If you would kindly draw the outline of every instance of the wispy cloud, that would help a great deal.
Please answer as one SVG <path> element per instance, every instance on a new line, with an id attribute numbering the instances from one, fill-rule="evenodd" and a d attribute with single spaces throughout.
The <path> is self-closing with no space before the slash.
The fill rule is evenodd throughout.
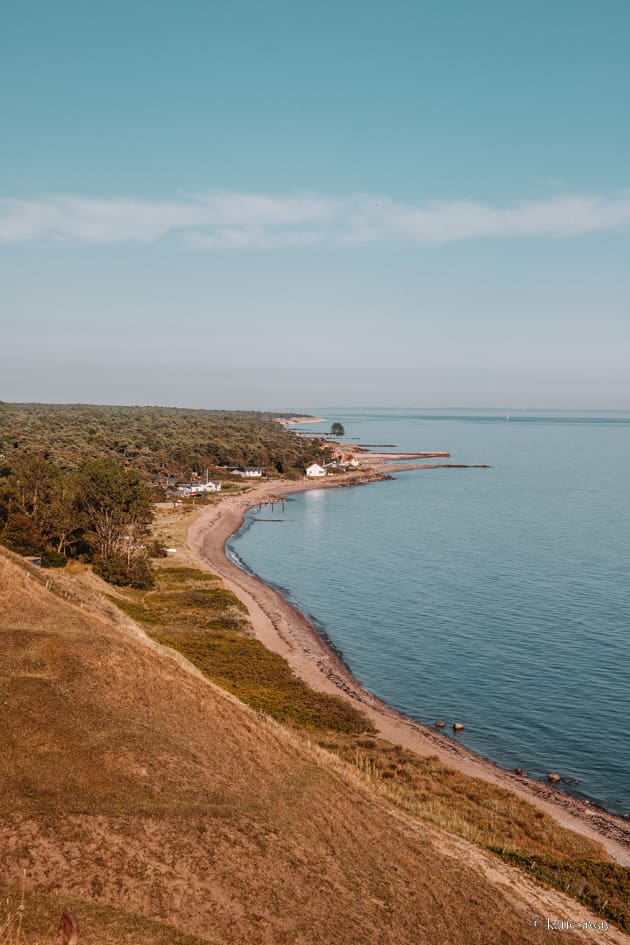
<path id="1" fill-rule="evenodd" d="M 11 244 L 41 241 L 66 245 L 107 244 L 126 242 L 149 243 L 174 235 L 193 246 L 211 249 L 268 248 L 296 246 L 400 243 L 433 245 L 465 240 L 540 236 L 569 237 L 630 226 L 630 194 L 624 193 L 612 197 L 565 195 L 503 207 L 472 201 L 440 201 L 418 206 L 402 204 L 385 197 L 357 195 L 342 199 L 315 194 L 288 197 L 228 192 L 208 194 L 186 194 L 175 200 L 149 201 L 118 198 L 105 199 L 70 196 L 53 196 L 29 200 L 0 198 L 0 243 Z"/>

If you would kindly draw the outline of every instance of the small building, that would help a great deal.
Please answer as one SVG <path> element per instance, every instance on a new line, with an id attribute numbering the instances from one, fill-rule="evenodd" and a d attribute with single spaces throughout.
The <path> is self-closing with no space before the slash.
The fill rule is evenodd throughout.
<path id="1" fill-rule="evenodd" d="M 214 492 L 221 492 L 221 483 L 209 481 L 207 482 L 202 482 L 181 484 L 176 487 L 176 491 L 178 495 L 188 497 L 201 495 Z"/>
<path id="2" fill-rule="evenodd" d="M 312 463 L 306 468 L 305 473 L 307 477 L 312 478 L 324 477 L 327 473 L 325 468 L 316 463 Z"/>
<path id="3" fill-rule="evenodd" d="M 332 455 L 332 461 L 324 464 L 324 468 L 331 472 L 345 472 L 349 469 L 357 468 L 359 465 L 359 461 L 353 455 L 346 455 L 339 451 L 334 451 Z"/>
<path id="4" fill-rule="evenodd" d="M 247 466 L 249 467 L 237 468 L 229 468 L 229 470 L 233 475 L 237 475 L 246 478 L 261 478 L 264 473 L 264 469 L 261 467 Z"/>

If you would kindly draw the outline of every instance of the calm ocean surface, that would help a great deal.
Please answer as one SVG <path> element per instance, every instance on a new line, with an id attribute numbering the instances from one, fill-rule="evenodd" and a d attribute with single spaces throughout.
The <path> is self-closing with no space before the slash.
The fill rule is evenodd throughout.
<path id="1" fill-rule="evenodd" d="M 581 783 L 564 789 L 595 801 L 618 814 L 630 812 L 630 511 L 628 496 L 630 461 L 630 414 L 542 412 L 494 411 L 381 411 L 337 408 L 316 414 L 345 424 L 347 441 L 395 444 L 399 450 L 450 451 L 453 462 L 492 464 L 492 469 L 401 472 L 393 481 L 347 489 L 315 491 L 291 497 L 279 523 L 256 523 L 254 513 L 229 545 L 244 565 L 278 588 L 330 638 L 355 676 L 371 691 L 409 716 L 430 725 L 438 719 L 466 724 L 458 739 L 477 752 L 508 768 L 525 767 L 531 775 L 543 778 L 552 770 Z M 329 428 L 309 424 L 312 433 Z"/>

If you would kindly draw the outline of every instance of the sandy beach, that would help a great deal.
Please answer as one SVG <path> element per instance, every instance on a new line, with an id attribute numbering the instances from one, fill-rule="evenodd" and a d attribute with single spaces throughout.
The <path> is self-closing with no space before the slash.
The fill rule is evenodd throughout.
<path id="1" fill-rule="evenodd" d="M 407 468 L 436 468 L 428 464 L 389 465 L 382 461 L 377 467 L 367 468 L 322 482 L 276 480 L 257 484 L 241 494 L 223 497 L 219 503 L 201 511 L 188 530 L 188 544 L 202 566 L 221 576 L 227 585 L 247 607 L 256 636 L 267 647 L 285 657 L 296 674 L 317 690 L 343 696 L 362 709 L 384 738 L 424 756 L 432 755 L 464 773 L 499 785 L 521 796 L 556 819 L 563 826 L 601 842 L 617 862 L 630 867 L 630 823 L 532 778 L 518 776 L 477 755 L 439 731 L 406 718 L 375 697 L 361 686 L 310 623 L 277 592 L 256 577 L 241 570 L 225 556 L 226 541 L 241 527 L 247 510 L 259 505 L 281 501 L 282 496 L 305 490 L 359 485 L 366 482 L 385 480 Z"/>

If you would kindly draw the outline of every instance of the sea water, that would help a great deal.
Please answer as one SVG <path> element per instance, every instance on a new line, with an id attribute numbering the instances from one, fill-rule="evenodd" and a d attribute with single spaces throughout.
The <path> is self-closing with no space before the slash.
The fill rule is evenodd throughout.
<path id="1" fill-rule="evenodd" d="M 277 522 L 256 522 L 271 515 L 254 511 L 228 546 L 244 565 L 276 587 L 331 640 L 356 678 L 368 689 L 404 714 L 432 726 L 437 719 L 466 725 L 457 740 L 507 768 L 523 767 L 536 778 L 555 770 L 573 784 L 563 788 L 622 814 L 630 812 L 630 476 L 630 414 L 503 411 L 376 411 L 338 408 L 317 414 L 345 424 L 345 442 L 394 444 L 401 451 L 449 451 L 452 458 L 433 462 L 488 463 L 490 469 L 440 469 L 401 472 L 392 480 L 347 489 L 319 490 L 291 496 Z M 328 429 L 324 424 L 303 427 L 313 433 Z"/>

